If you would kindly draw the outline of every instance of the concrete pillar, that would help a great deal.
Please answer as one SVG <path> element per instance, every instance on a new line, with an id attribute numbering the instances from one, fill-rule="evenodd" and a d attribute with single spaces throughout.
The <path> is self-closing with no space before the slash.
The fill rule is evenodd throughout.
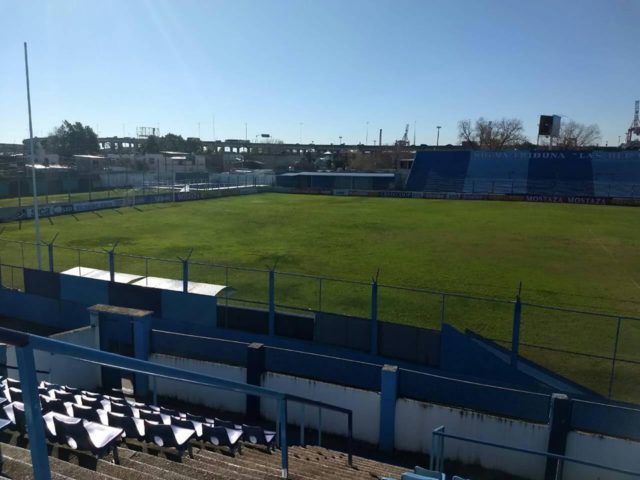
<path id="1" fill-rule="evenodd" d="M 563 394 L 553 394 L 551 398 L 551 402 L 549 424 L 550 429 L 547 452 L 560 455 L 565 455 L 568 434 L 571 428 L 571 413 L 572 403 L 568 396 Z M 545 473 L 545 480 L 554 480 L 557 478 L 562 478 L 562 464 L 555 459 L 547 458 Z"/>
<path id="2" fill-rule="evenodd" d="M 379 448 L 384 451 L 392 451 L 394 448 L 395 432 L 395 411 L 397 395 L 398 375 L 398 366 L 384 365 L 381 371 L 380 417 L 379 436 Z"/>
<path id="3" fill-rule="evenodd" d="M 246 383 L 250 385 L 261 386 L 261 377 L 265 370 L 265 348 L 263 344 L 259 343 L 251 343 L 247 348 Z M 260 396 L 246 395 L 246 416 L 250 422 L 256 422 L 260 417 Z"/>
<path id="4" fill-rule="evenodd" d="M 150 349 L 150 340 L 151 330 L 150 311 L 145 314 L 131 318 L 133 325 L 134 357 L 145 361 L 149 359 Z M 149 397 L 149 376 L 145 374 L 139 374 L 135 373 L 134 386 L 136 397 L 145 398 Z"/>

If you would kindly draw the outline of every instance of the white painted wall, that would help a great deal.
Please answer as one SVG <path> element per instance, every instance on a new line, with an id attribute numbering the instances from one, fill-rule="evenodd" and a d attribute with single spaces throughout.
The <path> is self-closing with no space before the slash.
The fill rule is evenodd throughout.
<path id="1" fill-rule="evenodd" d="M 46 373 L 37 373 L 38 381 L 44 380 L 54 383 L 89 390 L 97 390 L 101 384 L 101 372 L 99 366 L 65 356 L 52 354 L 44 351 L 34 350 L 35 369 Z M 79 345 L 96 348 L 96 338 L 94 329 L 87 327 L 52 335 L 51 338 Z M 15 347 L 7 346 L 7 366 L 12 367 L 17 367 Z M 20 379 L 18 369 L 8 368 L 8 375 L 13 378 Z"/>
<path id="2" fill-rule="evenodd" d="M 157 395 L 174 398 L 187 402 L 232 412 L 244 413 L 246 405 L 246 395 L 242 394 L 200 385 L 161 378 L 157 378 Z M 150 355 L 149 360 L 154 363 L 173 367 L 194 372 L 213 376 L 246 384 L 246 368 L 228 365 L 154 353 Z"/>
<path id="3" fill-rule="evenodd" d="M 640 471 L 640 443 L 620 438 L 616 438 L 576 431 L 572 431 L 568 434 L 566 456 L 637 472 Z M 631 476 L 585 466 L 565 461 L 563 480 L 570 480 L 629 480 Z"/>
<path id="4" fill-rule="evenodd" d="M 44 352 L 37 352 L 36 359 L 36 365 L 38 369 L 46 369 L 47 365 L 50 372 L 50 382 L 63 385 L 68 385 L 77 388 L 88 390 L 97 390 L 101 385 L 101 367 L 98 365 L 64 356 L 52 354 L 48 354 Z M 95 328 L 91 327 L 84 327 L 77 329 L 53 335 L 50 338 L 78 345 L 93 348 L 99 348 Z M 39 355 L 44 355 L 40 359 Z"/>
<path id="5" fill-rule="evenodd" d="M 332 404 L 353 410 L 353 438 L 377 445 L 379 437 L 380 395 L 374 392 L 347 387 L 291 376 L 268 372 L 263 374 L 262 386 L 282 392 Z M 341 413 L 324 410 L 322 414 L 322 431 L 347 436 L 347 416 Z M 277 408 L 275 400 L 261 400 L 261 413 L 264 417 L 274 421 L 277 419 Z M 301 417 L 301 405 L 289 401 L 288 418 L 289 423 L 299 425 Z M 318 408 L 307 406 L 305 410 L 305 424 L 311 427 L 317 427 L 318 417 Z"/>
<path id="6" fill-rule="evenodd" d="M 422 402 L 401 398 L 396 403 L 395 445 L 398 450 L 431 453 L 431 436 L 433 429 L 445 425 L 445 432 L 518 447 L 541 451 L 546 451 L 549 433 L 548 426 L 484 414 L 473 411 Z M 532 479 L 543 479 L 545 464 L 545 458 L 445 438 L 445 459 L 456 460 L 470 464 L 475 464 Z"/>

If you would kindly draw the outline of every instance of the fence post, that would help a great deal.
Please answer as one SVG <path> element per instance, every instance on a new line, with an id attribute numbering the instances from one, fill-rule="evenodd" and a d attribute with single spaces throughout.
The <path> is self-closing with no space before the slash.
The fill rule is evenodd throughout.
<path id="1" fill-rule="evenodd" d="M 54 253 L 53 242 L 48 243 L 48 252 L 49 266 L 49 270 L 50 272 L 54 272 Z"/>
<path id="2" fill-rule="evenodd" d="M 287 399 L 283 397 L 280 401 L 280 437 L 281 459 L 281 464 L 282 468 L 281 473 L 281 478 L 286 479 L 288 478 L 288 456 L 287 433 Z"/>
<path id="3" fill-rule="evenodd" d="M 511 364 L 514 368 L 517 366 L 519 351 L 520 323 L 521 325 L 521 311 L 522 307 L 521 305 L 520 290 L 519 290 L 514 307 L 512 334 Z"/>
<path id="4" fill-rule="evenodd" d="M 18 346 L 15 348 L 24 400 L 24 406 L 27 430 L 29 434 L 29 441 L 34 477 L 39 480 L 47 480 L 51 478 L 48 459 L 48 453 L 44 430 L 44 424 L 40 407 L 40 402 L 33 349 L 27 342 L 27 344 Z"/>
<path id="5" fill-rule="evenodd" d="M 322 436 L 322 408 L 318 406 L 318 444 L 319 448 L 321 446 Z"/>
<path id="6" fill-rule="evenodd" d="M 275 336 L 275 273 L 274 269 L 270 269 L 268 277 L 268 301 L 269 305 L 268 320 L 268 332 L 269 336 Z"/>
<path id="7" fill-rule="evenodd" d="M 572 403 L 566 394 L 553 394 L 551 398 L 551 404 L 549 418 L 549 435 L 547 451 L 549 453 L 560 455 L 565 455 L 568 434 L 571 429 L 571 411 Z M 554 480 L 558 478 L 562 479 L 562 464 L 556 459 L 547 457 L 544 480 Z"/>
<path id="8" fill-rule="evenodd" d="M 615 367 L 617 357 L 617 353 L 619 340 L 619 336 L 621 324 L 621 319 L 619 316 L 617 320 L 617 325 L 612 363 L 611 368 L 609 384 L 608 393 L 608 398 L 611 399 L 613 382 L 614 381 Z"/>
<path id="9" fill-rule="evenodd" d="M 184 293 L 188 293 L 189 276 L 189 263 L 188 259 L 184 259 L 183 261 L 182 259 L 183 274 L 182 272 L 183 280 L 183 291 Z"/>
<path id="10" fill-rule="evenodd" d="M 111 282 L 115 282 L 115 255 L 113 249 L 108 252 L 109 260 L 109 264 L 110 280 Z"/>
<path id="11" fill-rule="evenodd" d="M 301 403 L 301 408 L 300 429 L 300 445 L 304 447 L 305 445 L 305 404 Z"/>
<path id="12" fill-rule="evenodd" d="M 370 336 L 371 334 L 370 343 L 370 353 L 373 355 L 377 355 L 378 351 L 378 321 L 377 317 L 378 289 L 378 285 L 377 276 L 373 280 L 371 286 L 371 323 Z"/>

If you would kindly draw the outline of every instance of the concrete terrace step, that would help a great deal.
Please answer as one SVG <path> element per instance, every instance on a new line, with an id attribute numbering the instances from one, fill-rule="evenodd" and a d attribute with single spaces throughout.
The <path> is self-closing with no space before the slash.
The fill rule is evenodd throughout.
<path id="1" fill-rule="evenodd" d="M 123 463 L 132 468 L 145 469 L 162 472 L 159 476 L 162 478 L 169 478 L 177 480 L 188 478 L 202 480 L 214 480 L 230 478 L 246 479 L 259 478 L 249 472 L 241 472 L 238 466 L 228 466 L 221 462 L 208 462 L 193 460 L 185 457 L 182 463 L 149 453 L 137 452 L 133 456 L 129 458 Z"/>
<path id="2" fill-rule="evenodd" d="M 3 469 L 3 473 L 13 479 L 27 479 L 34 478 L 32 469 L 30 451 L 26 449 L 10 445 L 3 444 L 2 447 L 5 464 Z M 49 460 L 52 477 L 61 477 L 79 480 L 115 480 L 115 477 L 108 476 L 80 466 L 50 456 Z"/>
<path id="3" fill-rule="evenodd" d="M 51 448 L 50 462 L 53 478 L 57 480 L 69 479 L 84 480 L 154 480 L 159 478 L 171 480 L 220 480 L 232 478 L 239 480 L 270 479 L 280 478 L 280 451 L 269 454 L 258 447 L 244 446 L 242 453 L 232 457 L 226 451 L 208 448 L 204 449 L 194 445 L 194 459 L 185 454 L 181 462 L 152 448 L 141 448 L 137 444 L 119 447 L 120 465 L 114 464 L 111 456 L 98 460 L 89 455 L 82 454 L 60 447 Z M 289 452 L 289 476 L 293 480 L 345 479 L 372 480 L 386 476 L 398 478 L 405 469 L 360 457 L 354 457 L 354 467 L 347 466 L 347 454 L 318 447 L 305 447 L 293 446 Z M 33 478 L 29 450 L 19 446 L 3 443 L 6 471 L 14 479 Z"/>
<path id="4" fill-rule="evenodd" d="M 311 478 L 319 478 L 321 473 L 334 474 L 342 478 L 365 479 L 377 478 L 385 476 L 398 477 L 408 469 L 390 465 L 356 456 L 353 457 L 353 467 L 347 466 L 347 455 L 343 453 L 329 450 L 318 447 L 302 447 L 296 446 L 290 448 L 289 455 L 290 473 L 294 475 L 303 473 Z M 280 453 L 276 453 L 261 460 L 264 464 L 269 463 L 273 466 L 279 468 L 280 462 Z M 243 456 L 263 455 L 261 451 L 245 447 Z"/>

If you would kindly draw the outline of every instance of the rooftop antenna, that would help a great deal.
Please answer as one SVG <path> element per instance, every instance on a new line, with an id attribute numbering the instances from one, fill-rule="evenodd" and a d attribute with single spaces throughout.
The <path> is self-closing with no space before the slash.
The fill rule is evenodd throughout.
<path id="1" fill-rule="evenodd" d="M 28 105 L 29 128 L 30 140 L 30 151 L 32 171 L 33 206 L 34 210 L 35 239 L 36 247 L 37 266 L 40 271 L 42 269 L 41 258 L 41 248 L 40 243 L 41 241 L 40 232 L 39 211 L 37 195 L 37 188 L 35 166 L 35 159 L 32 120 L 30 93 L 28 61 L 28 56 L 27 43 L 24 41 L 25 70 L 26 74 L 27 97 Z"/>

